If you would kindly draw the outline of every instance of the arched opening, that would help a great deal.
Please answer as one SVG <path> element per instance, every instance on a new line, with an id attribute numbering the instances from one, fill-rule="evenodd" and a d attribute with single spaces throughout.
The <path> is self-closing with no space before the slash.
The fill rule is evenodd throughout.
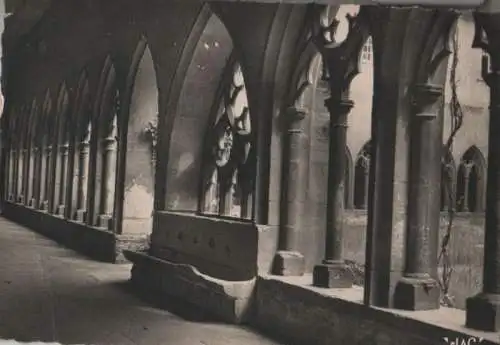
<path id="1" fill-rule="evenodd" d="M 457 211 L 462 212 L 480 212 L 484 210 L 483 202 L 484 196 L 484 184 L 485 168 L 484 159 L 480 151 L 476 146 L 472 146 L 466 151 L 462 157 L 458 172 L 457 185 Z"/>
<path id="2" fill-rule="evenodd" d="M 134 57 L 134 61 L 127 85 L 130 102 L 128 108 L 124 103 L 124 108 L 121 114 L 124 117 L 120 121 L 120 139 L 119 153 L 120 157 L 119 180 L 117 194 L 123 193 L 123 198 L 117 197 L 117 223 L 117 232 L 132 234 L 150 233 L 152 229 L 152 221 L 154 206 L 154 185 L 157 154 L 156 150 L 158 123 L 158 90 L 156 74 L 152 55 L 144 37 L 139 43 Z"/>
<path id="3" fill-rule="evenodd" d="M 371 143 L 369 142 L 364 145 L 357 158 L 355 168 L 354 196 L 354 208 L 363 210 L 367 209 L 368 200 L 369 177 L 371 154 Z"/>
<path id="4" fill-rule="evenodd" d="M 49 205 L 50 176 L 51 176 L 50 164 L 52 153 L 52 145 L 51 138 L 53 138 L 55 125 L 54 124 L 54 119 L 52 115 L 52 102 L 50 93 L 48 90 L 46 96 L 44 103 L 42 118 L 41 132 L 39 133 L 41 138 L 41 151 L 40 178 L 40 189 L 39 208 L 43 211 L 48 211 Z"/>
<path id="5" fill-rule="evenodd" d="M 217 108 L 215 120 L 208 129 L 205 160 L 203 170 L 202 194 L 200 200 L 200 212 L 207 214 L 248 219 L 252 217 L 253 170 L 250 165 L 251 155 L 254 151 L 251 139 L 252 130 L 245 85 L 240 65 L 236 62 L 229 64 L 230 69 L 227 78 L 223 82 L 220 102 Z"/>
<path id="6" fill-rule="evenodd" d="M 57 103 L 56 114 L 56 136 L 54 139 L 54 147 L 52 164 L 51 168 L 53 171 L 52 185 L 51 212 L 56 214 L 59 216 L 64 216 L 66 193 L 66 184 L 68 156 L 69 142 L 69 128 L 68 124 L 69 116 L 69 96 L 64 82 L 60 90 Z"/>
<path id="7" fill-rule="evenodd" d="M 114 204 L 117 158 L 116 152 L 117 148 L 117 118 L 119 110 L 119 94 L 116 83 L 114 67 L 109 56 L 105 60 L 99 83 L 93 116 L 91 123 L 92 132 L 90 139 L 90 155 L 87 201 L 86 224 L 109 230 L 113 229 L 114 225 Z"/>
<path id="8" fill-rule="evenodd" d="M 70 144 L 70 149 L 71 153 L 68 171 L 68 178 L 71 182 L 69 186 L 67 199 L 68 207 L 66 216 L 79 222 L 85 222 L 87 207 L 87 194 L 89 170 L 89 157 L 90 139 L 92 135 L 92 130 L 91 121 L 92 107 L 87 76 L 84 70 L 81 76 L 78 85 L 73 116 L 73 122 L 75 129 L 71 132 L 72 136 L 72 140 Z"/>
<path id="9" fill-rule="evenodd" d="M 223 83 L 224 77 L 224 72 L 228 65 L 233 47 L 231 38 L 224 25 L 217 16 L 212 14 L 209 19 L 199 37 L 186 73 L 176 107 L 175 116 L 169 140 L 168 165 L 166 173 L 166 188 L 165 201 L 167 210 L 197 212 L 201 211 L 200 205 L 202 198 L 201 187 L 202 181 L 206 181 L 204 174 L 207 154 L 207 134 L 213 126 L 215 115 L 219 109 Z"/>

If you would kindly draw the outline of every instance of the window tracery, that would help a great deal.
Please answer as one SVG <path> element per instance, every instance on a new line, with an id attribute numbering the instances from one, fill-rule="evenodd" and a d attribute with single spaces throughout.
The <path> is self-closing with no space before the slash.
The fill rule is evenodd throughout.
<path id="1" fill-rule="evenodd" d="M 241 218 L 252 218 L 252 192 L 253 188 L 252 147 L 253 135 L 245 85 L 240 65 L 235 63 L 230 80 L 225 83 L 222 98 L 215 120 L 210 129 L 207 137 L 209 142 L 207 146 L 208 150 L 205 160 L 201 209 L 202 213 Z"/>

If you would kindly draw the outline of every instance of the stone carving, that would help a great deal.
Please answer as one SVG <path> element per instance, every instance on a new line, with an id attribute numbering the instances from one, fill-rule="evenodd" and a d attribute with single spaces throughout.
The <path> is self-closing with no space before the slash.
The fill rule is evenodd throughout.
<path id="1" fill-rule="evenodd" d="M 252 185 L 252 174 L 248 163 L 252 147 L 252 133 L 250 115 L 245 94 L 245 88 L 240 68 L 236 65 L 232 79 L 227 85 L 228 89 L 223 96 L 221 109 L 213 127 L 210 131 L 209 136 L 210 143 L 206 166 L 203 198 L 204 198 L 205 211 L 215 212 L 217 208 L 219 214 L 233 215 L 235 210 L 231 211 L 234 195 L 239 194 L 240 203 L 245 203 L 244 199 L 248 197 L 249 192 L 247 187 Z M 216 203 L 219 207 L 214 207 Z"/>

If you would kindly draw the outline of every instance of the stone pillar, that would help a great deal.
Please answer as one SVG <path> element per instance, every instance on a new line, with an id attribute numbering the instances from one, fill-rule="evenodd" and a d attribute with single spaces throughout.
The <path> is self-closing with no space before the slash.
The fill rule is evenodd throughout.
<path id="1" fill-rule="evenodd" d="M 283 186 L 284 190 L 283 195 L 283 202 L 281 212 L 281 223 L 279 249 L 275 256 L 273 266 L 273 273 L 277 275 L 288 276 L 300 276 L 304 274 L 305 268 L 305 261 L 304 256 L 299 252 L 300 234 L 305 206 L 306 190 L 307 188 L 304 169 L 305 165 L 301 158 L 306 137 L 302 128 L 302 121 L 306 115 L 305 111 L 294 106 L 287 109 L 285 114 L 288 127 L 286 141 L 285 162 L 284 181 Z"/>
<path id="2" fill-rule="evenodd" d="M 60 146 L 60 175 L 59 198 L 57 212 L 58 216 L 64 217 L 65 213 L 66 189 L 66 185 L 68 156 L 69 145 L 70 144 L 66 143 Z"/>
<path id="3" fill-rule="evenodd" d="M 10 152 L 9 167 L 9 171 L 8 192 L 8 197 L 9 201 L 14 201 L 15 175 L 16 150 L 11 148 Z"/>
<path id="4" fill-rule="evenodd" d="M 427 83 L 415 85 L 413 93 L 414 107 L 418 107 L 410 123 L 411 128 L 410 137 L 410 162 L 408 212 L 405 250 L 406 254 L 403 276 L 396 285 L 394 297 L 394 306 L 401 309 L 416 310 L 439 309 L 440 291 L 437 281 L 431 277 L 435 269 L 431 256 L 437 257 L 437 253 L 432 253 L 433 247 L 432 242 L 439 229 L 439 217 L 437 222 L 429 215 L 433 214 L 434 201 L 441 193 L 441 161 L 442 151 L 443 117 L 441 110 L 442 99 L 444 92 L 444 86 Z"/>
<path id="5" fill-rule="evenodd" d="M 17 174 L 16 179 L 17 180 L 16 185 L 16 189 L 15 193 L 16 197 L 16 202 L 19 203 L 23 203 L 23 198 L 22 194 L 23 190 L 23 168 L 24 164 L 23 163 L 26 152 L 25 148 L 20 148 L 18 151 L 18 157 L 16 170 Z"/>
<path id="6" fill-rule="evenodd" d="M 354 104 L 352 101 L 345 99 L 335 99 L 332 92 L 332 97 L 324 101 L 330 114 L 328 175 L 326 225 L 325 248 L 325 254 L 324 259 L 321 264 L 315 266 L 313 273 L 313 286 L 332 288 L 344 288 L 351 287 L 353 282 L 353 276 L 351 271 L 343 259 L 343 227 L 345 170 L 346 160 L 345 154 L 347 123 L 347 116 Z"/>
<path id="7" fill-rule="evenodd" d="M 85 221 L 86 211 L 86 206 L 87 186 L 88 182 L 87 179 L 87 175 L 89 160 L 89 148 L 90 144 L 88 138 L 85 138 L 79 145 L 79 160 L 78 167 L 77 190 L 77 199 L 75 219 L 76 221 L 83 222 Z"/>
<path id="8" fill-rule="evenodd" d="M 39 172 L 40 162 L 40 150 L 38 146 L 33 147 L 33 182 L 30 204 L 31 207 L 36 208 L 38 207 L 39 193 L 39 186 L 40 176 Z"/>
<path id="9" fill-rule="evenodd" d="M 364 158 L 363 160 L 364 166 L 365 164 L 363 173 L 364 183 L 363 188 L 364 186 L 363 197 L 363 202 L 361 206 L 361 208 L 367 210 L 369 191 L 369 182 L 370 166 L 370 162 L 369 158 Z"/>
<path id="10" fill-rule="evenodd" d="M 107 137 L 103 139 L 102 144 L 103 149 L 102 156 L 102 160 L 101 183 L 98 222 L 98 226 L 107 229 L 111 229 L 112 225 L 111 223 L 113 210 L 110 207 L 110 200 L 113 196 L 114 186 L 114 177 L 116 166 L 116 139 L 112 130 L 111 134 Z"/>
<path id="11" fill-rule="evenodd" d="M 491 59 L 491 71 L 487 71 L 488 67 L 483 65 L 483 76 L 490 89 L 490 111 L 488 145 L 489 149 L 488 154 L 486 199 L 484 253 L 483 280 L 482 292 L 466 300 L 466 326 L 475 329 L 495 332 L 500 330 L 500 142 L 498 138 L 500 134 L 500 47 L 498 43 L 500 39 L 500 14 L 475 13 L 476 25 L 476 34 L 473 47 L 481 48 L 487 51 Z M 483 38 L 483 32 L 486 32 L 487 42 Z"/>
<path id="12" fill-rule="evenodd" d="M 345 154 L 347 125 L 347 116 L 354 104 L 349 98 L 350 83 L 359 72 L 359 61 L 362 48 L 368 38 L 368 18 L 369 13 L 366 8 L 362 7 L 356 16 L 346 16 L 349 24 L 347 38 L 341 43 L 328 40 L 325 35 L 325 30 L 316 33 L 314 37 L 328 72 L 328 79 L 330 90 L 330 98 L 324 102 L 330 114 L 329 139 L 328 182 L 327 199 L 325 245 L 325 254 L 323 262 L 315 266 L 313 273 L 313 286 L 329 288 L 347 288 L 352 286 L 353 278 L 352 272 L 343 259 L 343 244 L 342 240 L 343 230 L 344 194 L 346 156 Z M 332 28 L 327 29 L 331 34 Z"/>
<path id="13" fill-rule="evenodd" d="M 51 166 L 52 146 L 50 145 L 45 148 L 46 152 L 45 155 L 45 163 L 43 169 L 45 170 L 44 175 L 44 181 L 41 182 L 44 183 L 42 197 L 40 201 L 40 210 L 47 212 L 49 209 L 50 186 L 51 170 Z"/>

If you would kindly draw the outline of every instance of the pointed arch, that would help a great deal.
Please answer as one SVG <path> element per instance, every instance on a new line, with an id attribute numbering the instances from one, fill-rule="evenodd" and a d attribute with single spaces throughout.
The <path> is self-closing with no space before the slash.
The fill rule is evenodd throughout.
<path id="1" fill-rule="evenodd" d="M 480 212 L 484 210 L 484 205 L 486 174 L 486 163 L 483 155 L 477 146 L 472 145 L 462 156 L 458 171 L 457 182 L 457 210 L 463 212 Z"/>
<path id="2" fill-rule="evenodd" d="M 370 168 L 371 162 L 371 140 L 369 140 L 361 149 L 358 154 L 356 160 L 354 176 L 354 208 L 359 209 L 367 209 L 368 201 L 369 175 Z"/>
<path id="3" fill-rule="evenodd" d="M 74 99 L 73 108 L 73 112 L 71 118 L 72 127 L 69 151 L 68 173 L 67 174 L 68 186 L 66 198 L 66 203 L 67 209 L 64 215 L 79 222 L 83 222 L 85 217 L 87 198 L 87 189 L 89 166 L 89 148 L 92 129 L 91 125 L 93 116 L 92 115 L 93 106 L 91 100 L 87 70 L 84 68 L 80 74 Z"/>
<path id="4" fill-rule="evenodd" d="M 159 105 L 159 96 L 156 66 L 146 38 L 143 34 L 139 39 L 131 61 L 123 93 L 118 130 L 119 141 L 118 150 L 118 161 L 115 206 L 116 232 L 120 233 L 139 234 L 150 233 L 152 229 L 152 218 L 154 207 L 154 196 L 156 157 L 156 151 Z M 142 208 L 134 207 L 135 200 L 141 200 Z"/>
<path id="5" fill-rule="evenodd" d="M 111 148 L 110 155 L 114 156 L 114 130 L 113 126 L 119 107 L 119 96 L 120 96 L 116 82 L 116 71 L 110 55 L 105 57 L 99 80 L 93 111 L 93 115 L 91 123 L 92 131 L 90 141 L 89 169 L 87 206 L 85 216 L 88 225 L 97 226 L 110 230 L 113 225 L 112 218 L 112 214 L 102 214 L 109 211 L 110 205 L 105 205 L 109 200 L 108 194 L 104 198 L 104 193 L 114 195 L 114 182 L 106 179 L 110 178 L 114 178 L 116 168 L 115 164 L 109 163 L 109 167 L 107 161 L 106 150 Z M 103 145 L 112 145 L 104 149 Z M 109 157 L 113 161 L 116 157 Z M 102 162 L 104 158 L 107 162 Z M 102 176 L 104 171 L 106 176 Z"/>

